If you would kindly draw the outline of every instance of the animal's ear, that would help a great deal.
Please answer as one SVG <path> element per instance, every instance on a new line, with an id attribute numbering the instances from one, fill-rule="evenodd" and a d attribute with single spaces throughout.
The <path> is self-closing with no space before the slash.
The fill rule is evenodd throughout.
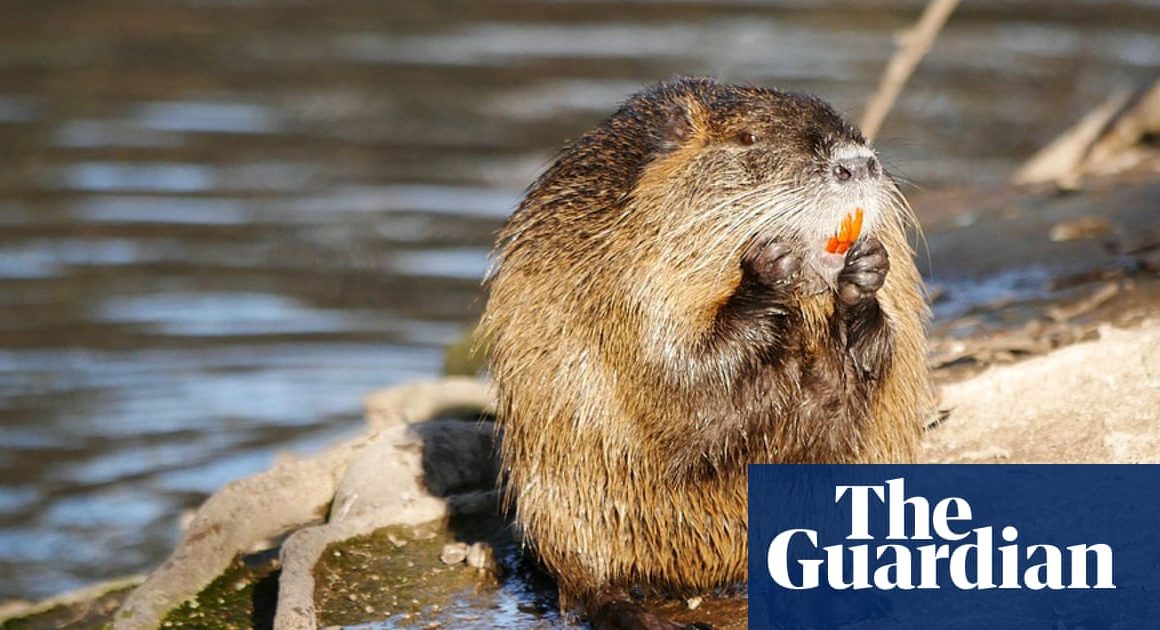
<path id="1" fill-rule="evenodd" d="M 687 105 L 677 102 L 669 106 L 662 121 L 661 134 L 660 132 L 662 149 L 669 150 L 675 149 L 687 143 L 695 134 L 695 125 L 692 113 Z"/>

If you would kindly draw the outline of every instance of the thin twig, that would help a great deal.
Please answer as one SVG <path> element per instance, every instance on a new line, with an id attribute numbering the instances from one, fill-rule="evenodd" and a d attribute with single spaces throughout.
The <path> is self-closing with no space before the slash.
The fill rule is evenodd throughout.
<path id="1" fill-rule="evenodd" d="M 884 73 L 874 96 L 869 103 L 863 116 L 860 126 L 867 139 L 872 140 L 877 134 L 886 116 L 892 108 L 903 87 L 917 65 L 930 49 L 934 40 L 957 5 L 959 0 L 932 0 L 927 6 L 916 25 L 906 32 L 898 50 L 890 61 Z"/>

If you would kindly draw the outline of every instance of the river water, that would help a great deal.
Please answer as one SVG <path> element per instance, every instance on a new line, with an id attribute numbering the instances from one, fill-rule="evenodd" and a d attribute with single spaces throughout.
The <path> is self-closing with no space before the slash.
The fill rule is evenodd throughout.
<path id="1" fill-rule="evenodd" d="M 855 119 L 892 50 L 892 35 L 916 18 L 921 2 L 615 2 L 292 0 L 8 0 L 0 12 L 0 597 L 37 597 L 155 566 L 177 539 L 177 516 L 223 483 L 267 467 L 278 450 L 309 452 L 360 428 L 360 398 L 371 389 L 439 373 L 443 346 L 461 334 L 483 307 L 479 282 L 493 234 L 556 147 L 598 121 L 640 85 L 677 73 L 697 73 L 818 93 Z M 1160 3 L 994 1 L 964 2 L 887 122 L 879 146 L 893 169 L 920 187 L 997 184 L 1030 153 L 1115 89 L 1137 85 L 1160 69 Z"/>

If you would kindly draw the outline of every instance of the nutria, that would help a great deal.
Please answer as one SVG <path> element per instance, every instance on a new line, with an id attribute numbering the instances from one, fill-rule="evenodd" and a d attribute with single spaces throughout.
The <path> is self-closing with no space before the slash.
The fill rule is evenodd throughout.
<path id="1" fill-rule="evenodd" d="M 633 605 L 624 592 L 635 586 L 683 596 L 745 581 L 747 562 L 746 463 L 905 462 L 913 457 L 929 395 L 925 361 L 927 308 L 905 229 L 914 222 L 908 206 L 858 130 L 815 97 L 703 79 L 680 77 L 633 96 L 610 118 L 568 145 L 535 183 L 499 235 L 483 329 L 493 342 L 490 372 L 497 389 L 505 489 L 526 540 L 558 582 L 562 608 L 583 607 L 601 623 L 669 627 Z M 865 214 L 861 235 L 844 254 L 826 251 L 844 217 L 861 208 Z"/>

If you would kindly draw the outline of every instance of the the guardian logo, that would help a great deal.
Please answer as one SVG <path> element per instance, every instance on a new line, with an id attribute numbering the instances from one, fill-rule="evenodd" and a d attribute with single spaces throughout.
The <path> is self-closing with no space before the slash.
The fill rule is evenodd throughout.
<path id="1" fill-rule="evenodd" d="M 964 590 L 1054 590 L 1117 589 L 1113 576 L 1113 548 L 1103 543 L 1069 545 L 1064 548 L 1049 544 L 1023 544 L 1014 525 L 974 524 L 971 505 L 964 497 L 946 497 L 933 504 L 922 496 L 906 497 L 904 478 L 898 477 L 877 485 L 834 485 L 833 500 L 837 505 L 846 502 L 850 517 L 844 543 L 819 547 L 819 532 L 811 528 L 784 529 L 774 536 L 767 549 L 767 572 L 777 586 L 792 590 L 807 590 L 822 587 L 839 590 L 859 589 L 899 590 L 952 588 Z M 871 509 L 886 516 L 885 528 L 877 520 L 879 538 L 872 534 Z"/>

